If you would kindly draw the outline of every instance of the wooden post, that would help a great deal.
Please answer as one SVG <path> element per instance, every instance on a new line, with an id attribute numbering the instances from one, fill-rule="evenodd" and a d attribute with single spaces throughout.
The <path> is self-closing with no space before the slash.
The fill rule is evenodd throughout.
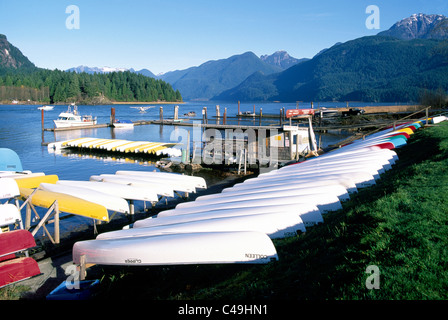
<path id="1" fill-rule="evenodd" d="M 216 105 L 216 124 L 219 124 L 220 118 L 220 106 L 218 105 Z"/>
<path id="2" fill-rule="evenodd" d="M 41 119 L 42 127 L 42 131 L 44 131 L 44 111 L 42 108 L 41 113 Z"/>
<path id="3" fill-rule="evenodd" d="M 425 109 L 426 113 L 426 123 L 428 126 L 429 116 L 429 108 L 431 107 Z"/>
<path id="4" fill-rule="evenodd" d="M 240 101 L 238 101 L 238 115 L 240 115 Z"/>
<path id="5" fill-rule="evenodd" d="M 162 125 L 163 123 L 163 107 L 160 107 L 160 119 Z"/>
<path id="6" fill-rule="evenodd" d="M 80 281 L 84 281 L 86 276 L 86 257 L 85 255 L 81 255 L 80 257 L 79 274 L 79 279 Z"/>
<path id="7" fill-rule="evenodd" d="M 261 126 L 262 120 L 262 108 L 260 108 L 259 124 L 259 126 Z"/>
<path id="8" fill-rule="evenodd" d="M 60 235 L 59 218 L 59 210 L 58 203 L 56 200 L 54 211 L 55 211 L 54 222 L 54 229 L 55 243 L 58 244 L 60 243 Z"/>
<path id="9" fill-rule="evenodd" d="M 223 121 L 224 126 L 226 124 L 227 112 L 227 108 L 224 108 Z"/>
<path id="10" fill-rule="evenodd" d="M 190 163 L 190 130 L 188 130 L 187 133 L 187 138 L 186 155 L 186 163 Z"/>
<path id="11" fill-rule="evenodd" d="M 174 120 L 178 120 L 178 112 L 179 106 L 176 105 L 174 108 Z"/>
<path id="12" fill-rule="evenodd" d="M 111 109 L 110 124 L 112 125 L 115 121 L 115 109 L 113 106 Z"/>

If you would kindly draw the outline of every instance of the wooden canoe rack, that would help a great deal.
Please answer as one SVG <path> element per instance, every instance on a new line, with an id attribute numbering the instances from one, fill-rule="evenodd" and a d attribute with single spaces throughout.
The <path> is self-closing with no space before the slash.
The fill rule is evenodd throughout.
<path id="1" fill-rule="evenodd" d="M 23 202 L 23 203 L 19 208 L 20 212 L 26 205 L 25 229 L 30 231 L 31 227 L 31 221 L 32 211 L 35 215 L 40 221 L 36 227 L 31 232 L 34 237 L 41 227 L 44 231 L 48 236 L 50 240 L 53 244 L 60 244 L 60 230 L 59 217 L 60 213 L 57 200 L 55 200 L 41 219 L 40 217 L 31 201 L 33 195 L 37 189 Z M 46 227 L 47 223 L 54 223 L 54 238 L 50 233 Z"/>

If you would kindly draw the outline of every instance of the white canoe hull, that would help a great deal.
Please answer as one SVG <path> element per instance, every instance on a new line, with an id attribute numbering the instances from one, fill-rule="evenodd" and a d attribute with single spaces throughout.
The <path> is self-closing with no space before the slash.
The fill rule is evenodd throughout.
<path id="1" fill-rule="evenodd" d="M 10 225 L 16 223 L 21 223 L 22 220 L 21 215 L 18 209 L 15 205 L 11 204 L 0 204 L 0 226 L 5 226 Z M 1 234 L 1 229 L 0 232 Z"/>
<path id="2" fill-rule="evenodd" d="M 200 220 L 212 219 L 229 217 L 273 213 L 287 213 L 293 215 L 298 214 L 307 228 L 324 222 L 321 212 L 315 205 L 307 204 L 302 204 L 299 206 L 294 204 L 292 205 L 275 205 L 277 206 L 268 205 L 260 207 L 251 207 L 213 210 L 202 212 L 186 214 L 172 214 L 174 210 L 167 210 L 159 213 L 156 217 L 152 217 L 136 221 L 133 225 L 133 228 L 151 227 L 175 224 Z"/>
<path id="3" fill-rule="evenodd" d="M 248 187 L 236 185 L 232 187 L 226 188 L 222 190 L 222 194 L 232 193 L 261 192 L 264 190 L 270 190 L 275 191 L 293 189 L 301 189 L 306 188 L 326 186 L 333 185 L 338 185 L 342 186 L 346 189 L 349 194 L 355 193 L 358 191 L 356 185 L 352 179 L 335 179 L 331 180 L 329 179 L 323 180 L 321 180 L 299 181 L 300 182 L 292 181 L 286 184 L 279 184 L 260 186 L 254 186 Z M 213 198 L 215 194 L 211 195 L 207 195 L 196 198 L 196 200 L 201 199 Z"/>
<path id="4" fill-rule="evenodd" d="M 0 178 L 0 199 L 8 199 L 13 198 L 20 195 L 19 187 L 18 186 L 16 182 L 13 178 Z"/>
<path id="5" fill-rule="evenodd" d="M 284 238 L 296 235 L 307 230 L 299 214 L 278 213 L 270 213 L 241 216 L 224 217 L 212 219 L 198 220 L 175 224 L 141 228 L 137 228 L 108 232 L 98 235 L 96 239 L 99 240 L 118 238 L 149 236 L 178 233 L 211 232 L 248 231 L 255 231 L 267 234 L 271 239 Z"/>
<path id="6" fill-rule="evenodd" d="M 252 189 L 239 190 L 238 192 L 228 193 L 221 193 L 199 197 L 195 199 L 195 202 L 204 203 L 218 203 L 228 201 L 234 199 L 236 200 L 257 199 L 268 197 L 297 196 L 315 194 L 317 193 L 322 194 L 329 194 L 336 195 L 340 201 L 348 201 L 350 197 L 346 188 L 340 185 L 328 185 L 324 186 L 307 187 L 297 188 L 292 188 L 276 190 L 275 187 L 269 187 L 258 189 Z M 186 202 L 181 206 L 193 205 L 193 202 Z"/>
<path id="7" fill-rule="evenodd" d="M 126 185 L 120 185 L 112 183 L 92 181 L 86 181 L 64 180 L 60 180 L 56 183 L 62 185 L 85 188 L 115 196 L 129 200 L 137 200 L 155 202 L 159 201 L 157 194 L 153 191 L 149 192 L 144 189 Z"/>
<path id="8" fill-rule="evenodd" d="M 173 210 L 171 214 L 184 214 L 202 212 L 224 209 L 231 209 L 253 207 L 259 207 L 271 205 L 280 205 L 295 204 L 299 206 L 302 204 L 309 204 L 317 206 L 322 213 L 324 213 L 338 210 L 342 208 L 342 206 L 337 196 L 324 194 L 312 194 L 314 195 L 280 197 L 276 198 L 270 198 L 266 197 L 261 199 L 257 199 L 238 201 L 229 201 L 222 203 L 200 205 L 199 201 L 195 206 L 182 207 L 178 207 L 179 205 Z M 160 215 L 166 211 L 159 213 Z"/>
<path id="9" fill-rule="evenodd" d="M 184 181 L 188 183 L 192 183 L 196 188 L 207 188 L 207 185 L 205 179 L 201 177 L 192 176 L 184 175 L 173 173 L 155 172 L 135 171 L 129 171 L 119 170 L 121 171 L 116 171 L 115 175 L 127 175 L 141 177 L 152 178 L 150 177 L 157 178 L 162 178 L 168 180 Z"/>
<path id="10" fill-rule="evenodd" d="M 326 160 L 322 159 L 311 161 L 303 161 L 303 162 L 284 167 L 275 172 L 275 171 L 262 175 L 275 175 L 277 171 L 280 175 L 280 173 L 297 171 L 298 172 L 309 169 L 316 168 L 324 168 L 331 167 L 335 168 L 341 166 L 349 165 L 353 165 L 360 166 L 358 165 L 369 166 L 375 165 L 381 166 L 385 170 L 389 170 L 393 167 L 389 159 L 376 159 L 373 157 L 364 158 L 360 159 L 351 157 L 348 159 L 344 159 L 334 158 L 330 160 Z"/>
<path id="11" fill-rule="evenodd" d="M 170 186 L 175 191 L 192 193 L 196 192 L 196 187 L 191 183 L 180 181 L 172 180 L 168 180 L 161 178 L 156 178 L 140 176 L 119 175 L 109 174 L 101 174 L 100 177 L 108 178 L 112 178 L 116 179 L 116 178 L 128 181 L 131 183 L 136 182 L 151 184 L 156 187 L 160 185 Z"/>
<path id="12" fill-rule="evenodd" d="M 89 180 L 92 181 L 112 183 L 119 185 L 128 185 L 134 187 L 145 189 L 149 192 L 156 192 L 159 196 L 174 197 L 174 192 L 173 188 L 167 185 L 161 184 L 158 186 L 154 183 L 150 183 L 124 178 L 118 177 L 120 176 L 115 177 L 112 174 L 111 177 L 107 177 L 94 175 L 95 176 L 91 176 Z"/>
<path id="13" fill-rule="evenodd" d="M 76 242 L 73 247 L 73 262 L 79 265 L 81 256 L 85 255 L 85 262 L 89 264 L 110 265 L 128 265 L 140 266 L 163 265 L 210 264 L 231 264 L 235 263 L 264 264 L 278 260 L 278 256 L 271 239 L 264 233 L 243 231 L 245 232 L 216 232 L 177 234 L 109 240 L 93 240 Z"/>
<path id="14" fill-rule="evenodd" d="M 53 192 L 66 194 L 75 197 L 91 202 L 101 205 L 108 209 L 108 210 L 123 213 L 129 213 L 130 211 L 129 205 L 125 199 L 100 192 L 89 189 L 63 185 L 55 184 L 41 183 L 39 188 L 43 190 Z"/>

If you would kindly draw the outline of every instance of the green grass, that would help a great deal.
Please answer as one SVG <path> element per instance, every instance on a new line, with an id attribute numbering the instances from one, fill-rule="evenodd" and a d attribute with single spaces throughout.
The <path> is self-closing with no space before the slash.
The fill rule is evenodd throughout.
<path id="1" fill-rule="evenodd" d="M 142 268 L 105 268 L 100 270 L 102 278 L 99 298 L 146 299 L 238 299 L 371 300 L 395 300 L 448 299 L 448 123 L 437 126 L 419 129 L 409 140 L 407 146 L 397 150 L 400 159 L 393 169 L 385 173 L 375 187 L 363 189 L 344 205 L 343 210 L 326 215 L 324 224 L 311 228 L 303 235 L 275 241 L 280 261 L 262 266 L 229 265 L 158 267 Z M 380 272 L 380 289 L 366 289 L 367 274 L 365 269 L 370 265 L 376 265 Z"/>

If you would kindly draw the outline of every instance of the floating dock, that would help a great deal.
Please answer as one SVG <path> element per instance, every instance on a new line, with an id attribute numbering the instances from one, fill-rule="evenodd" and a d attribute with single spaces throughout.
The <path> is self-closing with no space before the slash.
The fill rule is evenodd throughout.
<path id="1" fill-rule="evenodd" d="M 86 151 L 100 151 L 109 152 L 132 153 L 138 155 L 142 155 L 144 154 L 158 156 L 168 156 L 177 157 L 181 156 L 181 150 L 176 148 L 177 143 L 152 142 L 148 141 L 135 141 L 115 139 L 106 139 L 86 137 L 84 138 L 80 138 L 59 142 L 49 143 L 47 147 L 49 152 L 56 153 L 60 152 L 61 149 L 74 149 Z"/>

